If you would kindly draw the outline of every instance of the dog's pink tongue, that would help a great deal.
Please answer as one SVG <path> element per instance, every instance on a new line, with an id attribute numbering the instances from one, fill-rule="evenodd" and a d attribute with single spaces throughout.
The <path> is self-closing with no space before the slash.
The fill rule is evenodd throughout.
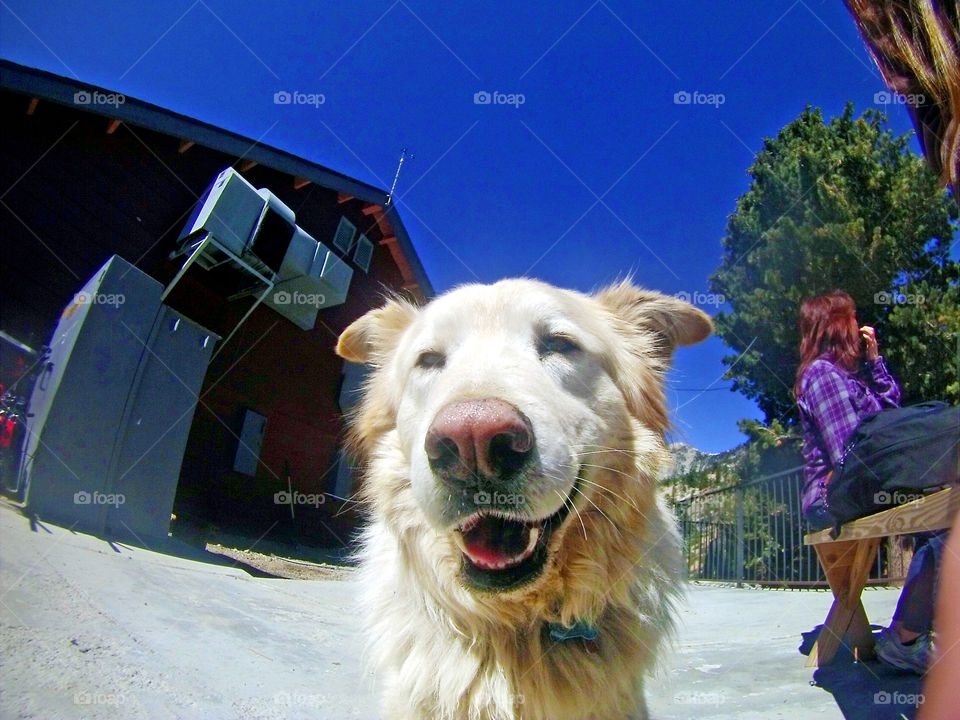
<path id="1" fill-rule="evenodd" d="M 482 518 L 463 533 L 463 537 L 466 553 L 470 561 L 479 567 L 487 569 L 503 569 L 520 563 L 532 554 L 532 548 L 528 548 L 530 538 L 531 528 L 522 522 L 487 516 Z"/>

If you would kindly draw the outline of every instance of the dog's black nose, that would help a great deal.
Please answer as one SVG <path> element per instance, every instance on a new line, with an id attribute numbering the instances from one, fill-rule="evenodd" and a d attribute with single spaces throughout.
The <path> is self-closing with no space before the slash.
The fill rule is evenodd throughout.
<path id="1" fill-rule="evenodd" d="M 513 405 L 498 399 L 485 399 L 452 403 L 439 411 L 432 423 L 425 438 L 425 450 L 433 471 L 443 478 L 462 480 L 478 476 L 489 478 L 506 477 L 519 470 L 528 460 L 534 444 L 534 435 L 529 420 Z"/>

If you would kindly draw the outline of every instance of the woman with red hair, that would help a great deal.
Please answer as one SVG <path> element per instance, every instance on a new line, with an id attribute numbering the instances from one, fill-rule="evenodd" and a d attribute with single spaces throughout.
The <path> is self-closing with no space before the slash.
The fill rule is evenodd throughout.
<path id="1" fill-rule="evenodd" d="M 900 400 L 900 389 L 880 356 L 874 328 L 868 326 L 858 327 L 855 303 L 847 292 L 837 290 L 805 300 L 800 311 L 801 357 L 794 388 L 803 430 L 804 484 L 802 503 L 803 515 L 813 531 L 833 524 L 827 510 L 827 486 L 832 472 L 842 461 L 846 443 L 861 421 L 887 407 L 897 407 Z M 877 643 L 877 654 L 891 665 L 923 674 L 929 653 L 933 597 L 940 557 L 946 533 L 921 535 L 890 629 L 883 631 Z"/>
<path id="2" fill-rule="evenodd" d="M 803 450 L 805 479 L 802 503 L 803 515 L 813 530 L 829 526 L 831 522 L 826 510 L 826 489 L 829 475 L 841 462 L 845 445 L 854 430 L 862 420 L 886 407 L 898 407 L 900 399 L 900 389 L 880 356 L 874 328 L 867 326 L 859 327 L 856 318 L 856 304 L 847 292 L 837 290 L 805 300 L 800 311 L 800 361 L 793 390 L 799 407 L 804 439 Z"/>

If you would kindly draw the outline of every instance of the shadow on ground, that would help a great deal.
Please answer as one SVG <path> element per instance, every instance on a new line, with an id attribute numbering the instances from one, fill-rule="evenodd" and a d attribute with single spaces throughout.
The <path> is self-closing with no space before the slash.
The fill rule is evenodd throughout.
<path id="1" fill-rule="evenodd" d="M 0 504 L 27 518 L 32 532 L 53 534 L 49 527 L 57 526 L 75 535 L 82 534 L 97 537 L 118 554 L 129 548 L 138 548 L 178 558 L 239 569 L 254 577 L 278 579 L 342 579 L 344 572 L 355 566 L 354 550 L 351 546 L 335 547 L 321 547 L 299 543 L 287 533 L 280 531 L 273 532 L 274 526 L 255 537 L 237 528 L 226 529 L 185 519 L 171 521 L 169 535 L 163 538 L 156 537 L 142 538 L 131 532 L 121 536 L 91 533 L 89 529 L 81 530 L 56 518 L 40 517 L 7 493 L 0 492 Z"/>
<path id="2" fill-rule="evenodd" d="M 811 684 L 830 692 L 846 720 L 913 720 L 922 701 L 921 689 L 922 678 L 914 673 L 895 668 L 877 659 L 856 662 L 847 645 L 842 645 L 833 660 L 827 665 L 815 670 Z M 803 642 L 799 649 L 802 654 L 809 655 L 822 625 L 803 635 Z M 872 626 L 877 639 L 880 627 Z"/>
<path id="3" fill-rule="evenodd" d="M 152 538 L 147 542 L 136 542 L 126 538 L 122 541 L 115 538 L 100 537 L 114 552 L 121 554 L 125 548 L 138 548 L 171 556 L 226 567 L 232 567 L 242 570 L 255 577 L 280 579 L 280 576 L 269 573 L 241 561 L 210 552 L 193 544 L 172 537 L 164 538 Z M 34 514 L 18 509 L 29 520 L 31 530 L 36 533 L 43 532 L 51 535 L 51 530 L 46 526 L 45 521 Z M 73 529 L 60 525 L 72 533 L 77 534 Z"/>

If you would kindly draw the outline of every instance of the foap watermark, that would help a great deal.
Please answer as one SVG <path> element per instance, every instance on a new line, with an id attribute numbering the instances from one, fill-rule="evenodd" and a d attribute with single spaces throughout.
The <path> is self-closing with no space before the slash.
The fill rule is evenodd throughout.
<path id="1" fill-rule="evenodd" d="M 692 292 L 680 291 L 673 296 L 680 300 L 696 306 L 711 306 L 718 307 L 726 302 L 726 298 L 723 294 L 707 293 L 696 291 Z"/>
<path id="2" fill-rule="evenodd" d="M 79 292 L 74 295 L 73 302 L 78 305 L 108 305 L 118 307 L 125 303 L 125 294 L 113 293 L 108 294 L 102 293 L 95 293 Z"/>
<path id="3" fill-rule="evenodd" d="M 926 697 L 921 693 L 905 693 L 897 691 L 893 692 L 879 691 L 873 695 L 873 701 L 875 705 L 897 705 L 918 707 L 924 703 Z"/>
<path id="4" fill-rule="evenodd" d="M 925 496 L 918 493 L 906 493 L 898 491 L 879 491 L 873 495 L 874 504 L 879 505 L 884 505 L 897 506 L 916 501 L 922 500 Z"/>
<path id="5" fill-rule="evenodd" d="M 283 90 L 274 93 L 273 98 L 274 105 L 309 105 L 317 108 L 326 103 L 326 98 L 324 94 L 320 93 L 306 93 L 295 90 L 291 92 Z"/>
<path id="6" fill-rule="evenodd" d="M 674 105 L 711 105 L 717 108 L 725 103 L 726 99 L 724 94 L 720 93 L 704 93 L 695 90 L 691 92 L 683 90 L 674 93 L 673 98 Z"/>
<path id="7" fill-rule="evenodd" d="M 874 303 L 880 305 L 923 305 L 926 300 L 925 296 L 921 294 L 880 291 L 874 295 Z"/>
<path id="8" fill-rule="evenodd" d="M 125 495 L 121 493 L 104 493 L 97 491 L 89 492 L 84 490 L 76 492 L 73 499 L 75 505 L 113 505 L 117 507 L 125 503 Z"/>
<path id="9" fill-rule="evenodd" d="M 74 93 L 73 98 L 74 105 L 107 105 L 117 107 L 125 103 L 126 99 L 124 95 L 116 93 L 105 93 L 97 91 L 91 91 L 81 90 Z"/>
<path id="10" fill-rule="evenodd" d="M 318 507 L 326 502 L 326 495 L 323 493 L 315 493 L 307 494 L 296 491 L 280 491 L 274 494 L 274 503 L 280 505 L 310 505 Z"/>
<path id="11" fill-rule="evenodd" d="M 524 496 L 520 494 L 506 493 L 495 491 L 491 493 L 486 491 L 478 491 L 474 496 L 474 501 L 476 505 L 481 506 L 504 507 L 516 507 L 524 504 L 525 500 Z"/>
<path id="12" fill-rule="evenodd" d="M 325 295 L 317 293 L 303 293 L 296 290 L 292 293 L 282 290 L 274 293 L 272 301 L 275 305 L 307 305 L 319 308 L 325 305 Z"/>
<path id="13" fill-rule="evenodd" d="M 915 107 L 926 103 L 926 97 L 922 94 L 904 94 L 896 92 L 882 91 L 877 91 L 874 96 L 874 103 L 878 105 L 908 105 Z"/>
<path id="14" fill-rule="evenodd" d="M 483 91 L 474 92 L 473 99 L 474 104 L 479 105 L 512 105 L 517 109 L 526 102 L 525 94 L 519 93 L 505 93 L 495 90 L 493 92 Z"/>
<path id="15" fill-rule="evenodd" d="M 82 691 L 73 694 L 73 704 L 88 706 L 94 705 L 117 706 L 123 705 L 126 701 L 125 695 L 117 693 L 109 693 Z"/>
<path id="16" fill-rule="evenodd" d="M 689 705 L 707 705 L 718 706 L 726 702 L 726 697 L 720 693 L 714 693 L 686 691 L 678 693 L 673 696 L 673 701 L 678 704 Z"/>

